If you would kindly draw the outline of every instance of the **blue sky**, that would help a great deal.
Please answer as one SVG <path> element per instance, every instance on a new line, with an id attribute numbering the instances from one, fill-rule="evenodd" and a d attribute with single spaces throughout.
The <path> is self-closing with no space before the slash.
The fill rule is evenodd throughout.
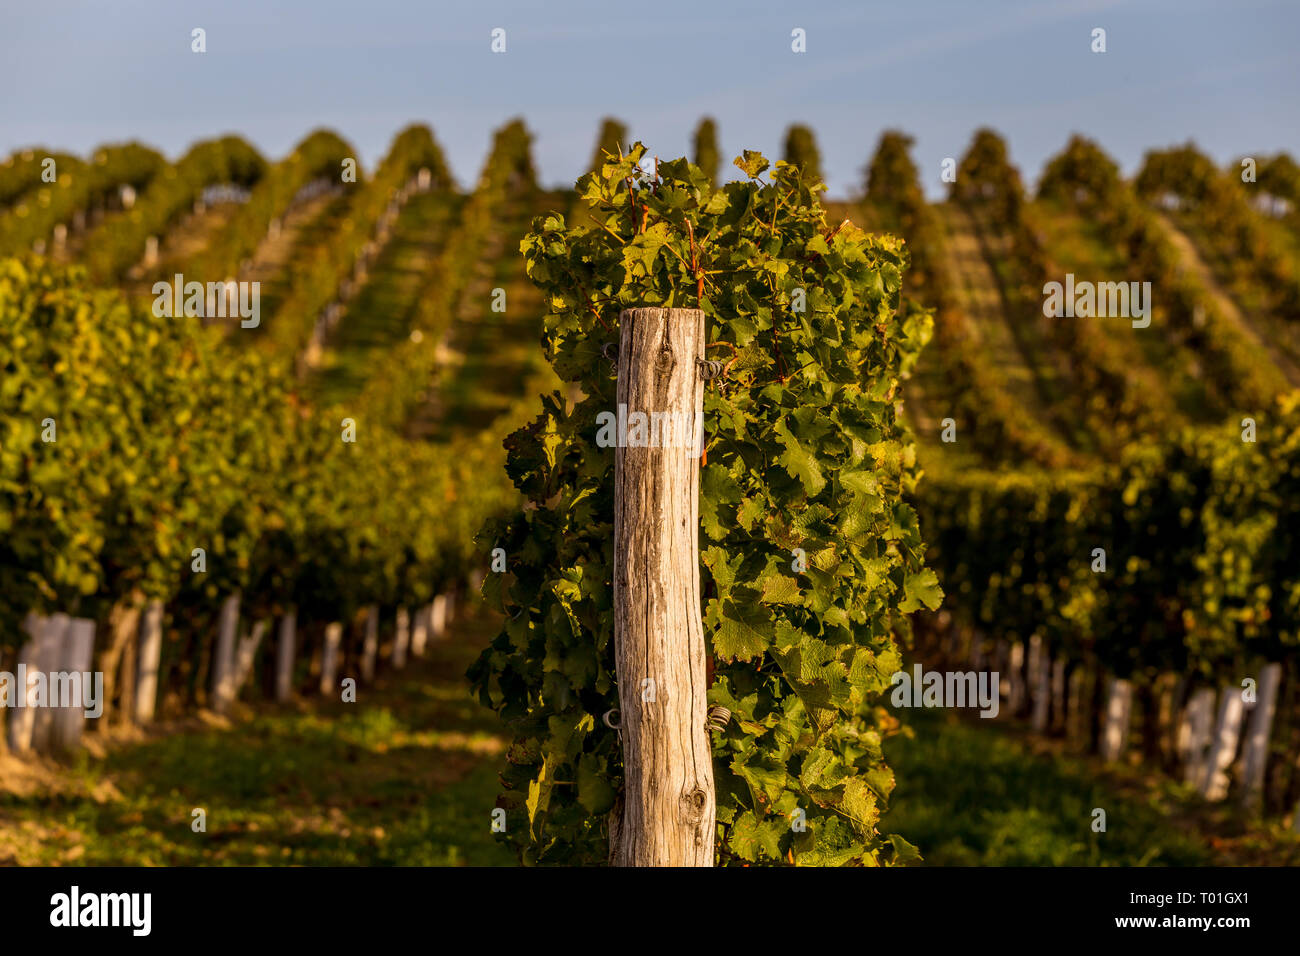
<path id="1" fill-rule="evenodd" d="M 313 127 L 330 126 L 355 145 L 364 163 L 373 164 L 402 125 L 429 122 L 463 184 L 474 180 L 495 127 L 521 114 L 535 133 L 535 156 L 544 183 L 571 181 L 585 169 L 601 117 L 616 115 L 659 156 L 686 154 L 699 116 L 715 115 L 727 157 L 752 147 L 778 157 L 785 126 L 798 120 L 815 128 L 832 196 L 856 189 L 881 130 L 895 126 L 911 132 L 927 189 L 938 195 L 940 160 L 961 155 L 977 127 L 988 124 L 1006 136 L 1027 180 L 1077 131 L 1093 136 L 1131 173 L 1145 150 L 1193 139 L 1218 160 L 1284 149 L 1300 156 L 1300 3 L 1277 0 L 1004 0 L 824 0 L 799 4 L 764 0 L 656 0 L 652 3 L 576 0 L 464 0 L 454 3 L 383 0 L 96 0 L 0 0 L 0 150 L 39 145 L 85 153 L 99 143 L 138 138 L 176 157 L 193 141 L 227 132 L 244 134 L 271 158 L 280 156 Z M 207 53 L 190 53 L 190 30 L 207 30 Z M 492 28 L 507 30 L 507 53 L 489 52 Z M 1106 29 L 1108 53 L 1090 52 L 1092 28 Z M 806 30 L 807 53 L 791 53 L 791 29 Z"/>

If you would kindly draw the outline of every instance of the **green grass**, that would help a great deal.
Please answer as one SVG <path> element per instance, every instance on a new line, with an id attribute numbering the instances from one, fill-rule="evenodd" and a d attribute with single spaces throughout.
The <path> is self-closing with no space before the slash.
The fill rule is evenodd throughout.
<path id="1" fill-rule="evenodd" d="M 569 200 L 567 194 L 542 192 L 513 199 L 503 217 L 497 241 L 499 249 L 479 282 L 471 282 L 447 337 L 460 359 L 441 377 L 436 393 L 436 414 L 425 408 L 416 413 L 418 420 L 430 419 L 420 430 L 428 441 L 449 442 L 461 436 L 493 430 L 499 417 L 509 411 L 520 397 L 559 387 L 538 345 L 545 308 L 539 291 L 527 278 L 519 246 L 534 217 L 565 207 Z M 492 290 L 499 288 L 505 291 L 505 313 L 491 312 Z"/>
<path id="2" fill-rule="evenodd" d="M 432 645 L 428 657 L 370 687 L 361 686 L 356 704 L 316 703 L 267 712 L 232 727 L 179 733 L 110 751 L 102 760 L 81 753 L 57 793 L 0 794 L 0 863 L 106 865 L 512 865 L 515 856 L 489 831 L 505 741 L 495 717 L 470 698 L 462 673 L 494 626 L 490 619 L 463 621 L 450 641 Z M 206 810 L 207 832 L 191 831 L 193 809 Z"/>
<path id="3" fill-rule="evenodd" d="M 83 753 L 51 776 L 58 782 L 25 795 L 0 789 L 0 865 L 513 865 L 516 857 L 489 830 L 507 741 L 498 720 L 469 697 L 463 673 L 497 625 L 486 615 L 459 620 L 449 641 L 431 645 L 427 657 L 360 689 L 357 703 L 306 701 L 291 707 L 260 706 L 258 715 L 223 726 L 198 726 L 111 749 L 102 758 Z M 1204 805 L 1176 785 L 1128 767 L 1100 772 L 1092 759 L 1069 755 L 1000 721 L 960 718 L 950 712 L 918 710 L 904 714 L 910 731 L 886 740 L 885 750 L 898 782 L 881 831 L 899 833 L 918 846 L 927 866 L 1300 864 L 1300 836 L 1244 818 L 1234 804 Z M 1106 833 L 1092 832 L 1093 809 L 1106 810 Z M 207 831 L 192 832 L 193 809 L 206 810 Z"/>
<path id="4" fill-rule="evenodd" d="M 1201 865 L 1213 862 L 1209 847 L 1171 822 L 1164 795 L 1145 800 L 1119 795 L 1120 787 L 1096 774 L 1080 760 L 1032 752 L 1026 744 L 993 723 L 978 724 L 948 712 L 916 710 L 904 715 L 915 736 L 899 735 L 886 742 L 886 755 L 899 781 L 880 829 L 899 833 L 919 848 L 928 866 L 1088 866 Z M 1094 807 L 1106 810 L 1106 832 L 1092 830 Z"/>
<path id="5" fill-rule="evenodd" d="M 1146 367 L 1155 373 L 1161 392 L 1147 396 L 1149 402 L 1172 400 L 1181 418 L 1199 422 L 1216 421 L 1221 410 L 1211 407 L 1205 385 L 1190 372 L 1198 360 L 1187 347 L 1159 325 L 1149 330 L 1134 330 L 1128 323 L 1078 319 L 1069 321 L 1093 321 L 1095 334 L 1108 336 L 1113 346 L 1135 367 Z M 1055 280 L 1064 282 L 1064 272 L 1072 272 L 1078 281 L 1125 281 L 1139 277 L 1130 275 L 1130 266 L 1122 251 L 1106 240 L 1101 226 L 1054 202 L 1037 201 L 1028 210 L 1036 226 L 1042 230 L 1046 251 L 1061 273 Z"/>

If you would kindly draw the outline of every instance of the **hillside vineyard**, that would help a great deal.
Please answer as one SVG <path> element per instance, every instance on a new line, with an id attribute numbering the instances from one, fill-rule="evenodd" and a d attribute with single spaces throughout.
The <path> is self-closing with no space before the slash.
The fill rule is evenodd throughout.
<path id="1" fill-rule="evenodd" d="M 792 127 L 781 163 L 749 150 L 720 170 L 714 122 L 700 124 L 692 160 L 656 157 L 612 119 L 601 129 L 589 172 L 570 189 L 543 189 L 534 173 L 531 132 L 517 119 L 500 128 L 472 185 L 457 184 L 429 127 L 404 128 L 372 171 L 338 132 L 313 130 L 286 157 L 265 157 L 237 135 L 201 141 L 173 162 L 143 143 L 108 144 L 86 157 L 33 148 L 6 158 L 0 176 L 0 673 L 103 674 L 98 717 L 77 706 L 0 708 L 7 748 L 19 757 L 77 749 L 86 737 L 210 710 L 225 715 L 300 698 L 353 699 L 442 639 L 459 607 L 495 617 L 467 678 L 474 697 L 508 729 L 491 832 L 528 862 L 597 863 L 639 852 L 624 830 L 628 741 L 639 726 L 616 657 L 615 477 L 633 449 L 698 457 L 698 602 L 684 585 L 703 632 L 708 720 L 715 861 L 721 864 L 903 864 L 919 853 L 888 821 L 895 781 L 888 750 L 926 698 L 907 692 L 903 711 L 888 707 L 897 674 L 967 675 L 984 712 L 1107 764 L 1137 766 L 1274 820 L 1294 819 L 1300 789 L 1300 175 L 1287 155 L 1242 157 L 1221 168 L 1192 146 L 1152 151 L 1130 181 L 1096 142 L 1076 136 L 1049 162 L 1031 195 L 997 132 L 977 131 L 940 202 L 926 200 L 906 134 L 885 132 L 854 196 L 826 196 L 813 131 Z M 636 410 L 619 403 L 620 328 L 628 309 L 704 314 L 700 413 Z"/>

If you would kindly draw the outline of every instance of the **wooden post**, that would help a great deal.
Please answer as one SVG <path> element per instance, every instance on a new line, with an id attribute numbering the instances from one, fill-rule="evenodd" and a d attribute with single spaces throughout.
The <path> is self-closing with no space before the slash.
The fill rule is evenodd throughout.
<path id="1" fill-rule="evenodd" d="M 1111 762 L 1119 760 L 1123 755 L 1130 725 L 1132 705 L 1132 685 L 1128 680 L 1113 678 L 1109 681 L 1106 699 L 1105 721 L 1100 744 L 1100 752 L 1104 761 Z"/>
<path id="2" fill-rule="evenodd" d="M 225 599 L 220 612 L 218 638 L 214 654 L 212 668 L 212 702 L 214 711 L 224 712 L 233 699 L 235 668 L 234 657 L 239 619 L 240 595 L 237 591 Z"/>
<path id="3" fill-rule="evenodd" d="M 109 715 L 116 697 L 117 679 L 126 645 L 138 639 L 141 613 L 143 606 L 143 595 L 137 591 L 114 604 L 108 614 L 106 639 L 103 643 L 96 666 L 103 674 L 105 702 L 103 718 L 100 722 L 100 731 L 107 728 Z"/>
<path id="4" fill-rule="evenodd" d="M 14 674 L 25 673 L 25 684 L 15 688 L 23 706 L 17 708 L 8 716 L 9 749 L 16 754 L 24 754 L 32 749 L 38 711 L 33 706 L 37 701 L 34 683 L 35 675 L 43 670 L 43 661 L 46 655 L 47 635 L 54 626 L 53 618 L 29 613 L 22 626 L 28 637 L 19 649 Z"/>
<path id="5" fill-rule="evenodd" d="M 276 699 L 282 702 L 290 699 L 293 689 L 292 681 L 294 665 L 296 630 L 296 611 L 291 608 L 282 616 L 280 624 L 276 668 Z"/>
<path id="6" fill-rule="evenodd" d="M 372 605 L 367 609 L 361 668 L 361 674 L 363 679 L 368 682 L 374 678 L 379 639 L 378 637 L 379 611 L 377 606 Z"/>
<path id="7" fill-rule="evenodd" d="M 673 428 L 647 429 L 649 441 L 633 446 L 619 434 L 615 454 L 614 602 L 616 655 L 624 768 L 621 820 L 616 821 L 611 858 L 619 866 L 713 866 L 716 804 L 707 718 L 706 646 L 702 627 L 698 548 L 699 427 L 701 422 L 704 384 L 698 363 L 704 357 L 705 321 L 700 310 L 642 308 L 621 313 L 617 397 L 619 422 L 639 413 L 673 423 Z"/>
<path id="8" fill-rule="evenodd" d="M 417 607 L 413 620 L 410 649 L 412 654 L 417 657 L 422 657 L 425 653 L 429 630 L 429 620 L 432 612 L 428 605 Z"/>
<path id="9" fill-rule="evenodd" d="M 1185 782 L 1199 787 L 1205 775 L 1205 765 L 1212 728 L 1214 701 L 1214 691 L 1209 688 L 1200 688 L 1193 693 L 1185 709 L 1179 732 L 1178 747 L 1180 755 L 1184 761 L 1185 772 L 1184 776 Z"/>
<path id="10" fill-rule="evenodd" d="M 57 717 L 53 733 L 53 742 L 56 747 L 67 750 L 75 749 L 80 743 L 84 727 L 90 696 L 95 690 L 92 670 L 95 622 L 89 619 L 73 618 L 63 633 L 62 652 L 58 669 L 77 675 L 73 680 L 81 688 L 79 701 L 73 700 L 56 711 Z"/>
<path id="11" fill-rule="evenodd" d="M 431 606 L 431 636 L 436 641 L 440 641 L 445 638 L 447 625 L 447 599 L 446 595 L 441 594 L 436 596 Z"/>
<path id="12" fill-rule="evenodd" d="M 141 724 L 150 722 L 155 714 L 158 690 L 163 632 L 162 628 L 164 607 L 162 600 L 153 600 L 148 605 L 140 623 L 137 680 L 135 704 L 135 720 Z"/>
<path id="13" fill-rule="evenodd" d="M 236 699 L 252 673 L 257 653 L 269 624 L 265 619 L 259 619 L 254 623 L 250 634 L 240 639 L 236 652 L 234 668 L 235 669 L 233 694 Z"/>
<path id="14" fill-rule="evenodd" d="M 1227 771 L 1236 753 L 1244 707 L 1240 688 L 1229 685 L 1221 690 L 1218 719 L 1200 787 L 1202 795 L 1209 801 L 1216 802 L 1226 798 L 1229 781 Z"/>
<path id="15" fill-rule="evenodd" d="M 1160 758 L 1161 766 L 1170 771 L 1176 764 L 1177 754 L 1176 734 L 1178 702 L 1183 688 L 1183 678 L 1171 671 L 1158 676 L 1156 683 L 1158 707 L 1157 712 Z"/>
<path id="16" fill-rule="evenodd" d="M 406 663 L 410 636 L 410 615 L 408 609 L 404 607 L 399 607 L 396 612 L 394 641 L 392 649 L 392 661 L 394 668 L 400 669 L 404 667 Z"/>
<path id="17" fill-rule="evenodd" d="M 62 668 L 65 650 L 66 634 L 73 621 L 67 614 L 57 613 L 44 619 L 28 669 L 29 686 L 33 672 L 44 673 L 45 693 L 43 702 L 36 697 L 29 696 L 29 702 L 42 704 L 28 712 L 30 723 L 30 747 L 34 752 L 49 753 L 54 742 L 56 721 L 53 696 L 56 691 L 50 679 L 53 672 Z"/>
<path id="18" fill-rule="evenodd" d="M 327 625 L 325 632 L 325 640 L 322 658 L 320 681 L 320 691 L 323 696 L 329 696 L 337 690 L 336 682 L 343 631 L 342 623 L 334 622 Z"/>
<path id="19" fill-rule="evenodd" d="M 1244 746 L 1242 782 L 1242 800 L 1248 807 L 1258 804 L 1263 791 L 1270 736 L 1275 713 L 1281 676 L 1281 664 L 1272 663 L 1264 666 L 1260 677 L 1256 702 L 1251 713 Z"/>

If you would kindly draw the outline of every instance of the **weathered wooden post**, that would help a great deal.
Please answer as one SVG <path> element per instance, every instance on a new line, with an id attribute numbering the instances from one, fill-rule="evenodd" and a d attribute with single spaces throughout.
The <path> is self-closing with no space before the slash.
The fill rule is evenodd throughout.
<path id="1" fill-rule="evenodd" d="M 412 625 L 410 651 L 416 657 L 421 657 L 425 654 L 429 631 L 429 623 L 431 616 L 430 606 L 422 605 L 416 609 L 413 619 Z"/>
<path id="2" fill-rule="evenodd" d="M 328 696 L 334 693 L 336 689 L 336 681 L 342 644 L 343 626 L 340 622 L 332 622 L 326 626 L 320 678 L 320 691 L 323 696 Z"/>
<path id="3" fill-rule="evenodd" d="M 234 695 L 237 698 L 253 671 L 256 655 L 268 626 L 268 622 L 264 619 L 260 619 L 255 622 L 249 634 L 241 638 L 237 648 L 235 662 Z"/>
<path id="4" fill-rule="evenodd" d="M 716 799 L 707 716 L 706 647 L 702 625 L 698 549 L 699 434 L 703 399 L 704 315 L 700 310 L 644 308 L 622 312 L 618 361 L 614 555 L 615 640 L 625 784 L 621 819 L 613 821 L 611 861 L 620 866 L 713 866 Z"/>
<path id="5" fill-rule="evenodd" d="M 54 681 L 54 672 L 63 669 L 68 630 L 72 627 L 73 619 L 62 613 L 56 613 L 45 619 L 42 629 L 38 631 L 37 646 L 33 664 L 29 663 L 29 683 L 33 669 L 43 674 L 44 692 L 43 698 L 38 690 L 28 697 L 29 702 L 35 701 L 38 705 L 31 723 L 30 749 L 40 753 L 49 753 L 55 742 L 57 691 Z"/>
<path id="6" fill-rule="evenodd" d="M 1218 802 L 1226 797 L 1229 784 L 1228 771 L 1237 749 L 1244 706 L 1240 688 L 1229 685 L 1221 690 L 1218 717 L 1200 789 L 1203 797 L 1210 802 Z"/>
<path id="7" fill-rule="evenodd" d="M 1108 681 L 1105 710 L 1105 720 L 1100 743 L 1100 752 L 1103 760 L 1107 762 L 1116 762 L 1123 756 L 1131 723 L 1132 701 L 1132 684 L 1126 679 L 1113 678 Z"/>
<path id="8" fill-rule="evenodd" d="M 10 750 L 17 754 L 24 754 L 33 749 L 41 749 L 37 727 L 40 708 L 48 703 L 48 695 L 40 693 L 38 686 L 41 682 L 37 675 L 48 671 L 53 657 L 51 650 L 61 644 L 63 631 L 69 620 L 65 615 L 58 614 L 48 617 L 29 613 L 22 626 L 30 638 L 19 649 L 16 672 L 25 675 L 25 682 L 15 690 L 21 697 L 21 707 L 10 715 L 8 727 Z"/>
<path id="9" fill-rule="evenodd" d="M 90 699 L 95 690 L 92 668 L 96 621 L 82 618 L 72 618 L 64 632 L 60 669 L 69 672 L 63 682 L 69 687 L 80 686 L 80 695 L 72 695 L 66 706 L 60 707 L 53 735 L 55 747 L 71 751 L 80 744 Z M 96 703 L 102 706 L 101 700 Z"/>
<path id="10" fill-rule="evenodd" d="M 220 610 L 218 637 L 213 659 L 212 697 L 213 709 L 223 713 L 234 699 L 235 652 L 240 612 L 240 593 L 236 591 L 225 599 Z"/>
<path id="11" fill-rule="evenodd" d="M 431 636 L 436 641 L 441 641 L 446 636 L 447 618 L 447 597 L 441 594 L 434 598 L 431 608 Z"/>
<path id="12" fill-rule="evenodd" d="M 294 665 L 296 634 L 296 611 L 290 607 L 281 619 L 279 631 L 276 665 L 276 699 L 282 702 L 290 699 L 293 688 L 292 681 Z"/>
<path id="13" fill-rule="evenodd" d="M 404 607 L 399 607 L 396 612 L 394 641 L 392 648 L 392 664 L 395 669 L 401 669 L 406 665 L 410 639 L 410 614 L 408 609 Z"/>
<path id="14" fill-rule="evenodd" d="M 1263 669 L 1259 681 L 1257 699 L 1250 716 L 1244 747 L 1242 781 L 1242 801 L 1249 807 L 1258 804 L 1263 792 L 1268 753 L 1269 740 L 1275 713 L 1279 686 L 1281 678 L 1281 664 L 1269 663 Z"/>
<path id="15" fill-rule="evenodd" d="M 1199 787 L 1205 775 L 1205 769 L 1212 729 L 1215 694 L 1211 688 L 1199 688 L 1191 696 L 1186 706 L 1179 733 L 1178 748 L 1185 765 L 1184 780 Z"/>
<path id="16" fill-rule="evenodd" d="M 158 688 L 163 634 L 162 628 L 164 608 L 163 601 L 154 599 L 148 604 L 140 624 L 137 683 L 135 703 L 135 720 L 142 724 L 150 722 L 155 715 Z"/>

